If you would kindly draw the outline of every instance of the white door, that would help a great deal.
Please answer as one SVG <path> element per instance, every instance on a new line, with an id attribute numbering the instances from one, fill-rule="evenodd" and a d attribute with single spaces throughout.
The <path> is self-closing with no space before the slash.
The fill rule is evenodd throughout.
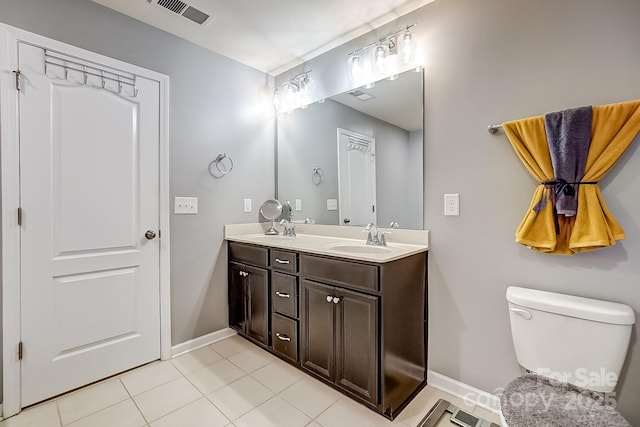
<path id="1" fill-rule="evenodd" d="M 22 211 L 21 248 L 21 334 L 24 350 L 22 365 L 22 407 L 158 358 L 160 354 L 159 258 L 159 238 L 145 237 L 146 230 L 156 233 L 159 228 L 159 82 L 139 77 L 129 81 L 131 75 L 74 58 L 69 63 L 63 55 L 20 42 L 19 55 L 22 87 L 19 98 L 20 162 L 20 194 Z"/>
<path id="2" fill-rule="evenodd" d="M 340 224 L 349 225 L 363 226 L 371 222 L 376 223 L 376 206 L 375 139 L 364 135 L 338 128 L 338 166 L 339 196 L 338 207 Z"/>

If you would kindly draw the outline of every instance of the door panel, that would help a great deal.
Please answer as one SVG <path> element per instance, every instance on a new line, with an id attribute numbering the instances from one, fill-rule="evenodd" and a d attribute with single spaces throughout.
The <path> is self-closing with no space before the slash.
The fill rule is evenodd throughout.
<path id="1" fill-rule="evenodd" d="M 375 404 L 379 403 L 377 393 L 378 387 L 378 309 L 379 297 L 337 289 L 336 292 L 341 301 L 337 304 L 336 323 L 337 336 L 336 365 L 336 384 L 358 395 Z"/>
<path id="2" fill-rule="evenodd" d="M 269 296 L 268 285 L 268 271 L 262 269 L 245 266 L 245 271 L 249 274 L 244 278 L 247 282 L 248 303 L 247 306 L 248 313 L 247 324 L 247 335 L 265 345 L 269 344 L 268 338 L 269 326 L 269 311 L 270 305 L 268 301 Z"/>
<path id="3" fill-rule="evenodd" d="M 137 97 L 119 95 L 111 90 L 77 83 L 83 79 L 45 75 L 44 49 L 20 43 L 19 58 L 23 84 L 19 97 L 20 125 L 20 194 L 23 217 L 21 232 L 21 332 L 25 350 L 22 362 L 22 407 L 159 358 L 160 352 L 159 263 L 159 239 L 148 240 L 143 236 L 146 230 L 159 230 L 159 82 L 136 77 Z"/>
<path id="4" fill-rule="evenodd" d="M 229 272 L 229 326 L 245 334 L 246 313 L 245 282 L 241 273 L 244 273 L 244 265 L 232 263 L 231 262 Z"/>
<path id="5" fill-rule="evenodd" d="M 339 185 L 339 218 L 345 224 L 353 226 L 362 226 L 371 222 L 376 223 L 376 182 L 375 159 L 375 139 L 367 136 L 338 128 L 338 163 Z"/>
<path id="6" fill-rule="evenodd" d="M 332 295 L 335 288 L 303 279 L 301 290 L 302 295 L 301 304 L 301 361 L 303 367 L 331 381 L 334 377 L 334 304 L 327 301 L 327 296 Z"/>
<path id="7" fill-rule="evenodd" d="M 139 128 L 139 104 L 132 98 L 125 98 L 106 90 L 69 85 L 63 81 L 51 83 L 52 116 L 51 123 L 52 172 L 51 183 L 54 206 L 53 219 L 54 241 L 54 255 L 118 248 L 137 248 L 136 233 L 138 226 L 140 185 L 138 181 L 140 141 Z M 91 123 L 91 126 L 79 126 L 78 123 Z"/>

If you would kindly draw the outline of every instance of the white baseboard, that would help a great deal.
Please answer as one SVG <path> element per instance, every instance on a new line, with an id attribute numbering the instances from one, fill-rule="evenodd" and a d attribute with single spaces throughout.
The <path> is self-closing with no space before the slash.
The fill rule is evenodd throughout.
<path id="1" fill-rule="evenodd" d="M 428 385 L 465 400 L 476 406 L 496 414 L 500 414 L 500 408 L 499 397 L 493 394 L 481 390 L 431 370 L 427 371 L 427 381 Z"/>
<path id="2" fill-rule="evenodd" d="M 187 352 L 206 346 L 237 334 L 234 330 L 229 328 L 225 328 L 220 330 L 219 330 L 174 346 L 172 346 L 171 351 L 172 357 L 176 357 Z"/>

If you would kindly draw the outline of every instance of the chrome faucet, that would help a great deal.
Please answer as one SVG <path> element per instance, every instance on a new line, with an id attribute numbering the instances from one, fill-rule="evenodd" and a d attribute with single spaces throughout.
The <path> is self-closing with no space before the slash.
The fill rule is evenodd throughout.
<path id="1" fill-rule="evenodd" d="M 291 205 L 289 200 L 286 200 L 287 210 L 287 221 L 290 222 L 292 221 L 293 214 L 293 210 L 292 205 Z"/>
<path id="2" fill-rule="evenodd" d="M 376 246 L 387 246 L 385 237 L 383 232 L 378 231 L 376 225 L 373 223 L 369 223 L 366 227 L 364 231 L 368 232 L 366 244 Z"/>
<path id="3" fill-rule="evenodd" d="M 290 221 L 286 219 L 282 219 L 279 224 L 283 226 L 284 227 L 282 233 L 283 236 L 288 236 L 295 237 L 296 235 L 295 224 L 291 223 Z"/>

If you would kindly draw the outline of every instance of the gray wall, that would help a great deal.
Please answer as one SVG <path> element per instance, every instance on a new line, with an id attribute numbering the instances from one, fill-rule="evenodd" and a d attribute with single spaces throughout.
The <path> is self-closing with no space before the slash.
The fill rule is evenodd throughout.
<path id="1" fill-rule="evenodd" d="M 310 105 L 308 109 L 300 109 L 278 116 L 278 197 L 280 201 L 290 200 L 293 206 L 295 198 L 302 199 L 302 212 L 294 211 L 294 220 L 309 218 L 315 219 L 317 223 L 339 225 L 342 219 L 338 217 L 338 211 L 326 211 L 326 200 L 330 198 L 338 199 L 337 141 L 337 127 L 376 138 L 376 186 L 377 220 L 380 225 L 386 226 L 393 220 L 397 220 L 403 228 L 422 228 L 421 220 L 422 204 L 416 205 L 416 195 L 421 203 L 421 195 L 414 191 L 406 191 L 417 175 L 421 182 L 422 165 L 421 158 L 422 154 L 421 141 L 418 147 L 408 131 L 331 100 L 321 104 L 317 103 Z M 313 183 L 311 177 L 314 166 L 324 169 L 325 178 L 318 186 Z M 417 154 L 421 156 L 407 169 L 407 159 Z"/>
<path id="2" fill-rule="evenodd" d="M 626 231 L 626 240 L 611 248 L 570 257 L 556 257 L 532 252 L 514 242 L 514 233 L 528 207 L 536 183 L 521 164 L 504 135 L 489 135 L 487 125 L 585 104 L 599 105 L 640 98 L 640 57 L 636 43 L 640 40 L 640 3 L 636 0 L 438 0 L 376 31 L 378 37 L 417 22 L 416 32 L 425 55 L 425 227 L 432 231 L 432 249 L 429 256 L 429 368 L 475 387 L 491 392 L 505 385 L 520 372 L 512 346 L 505 299 L 506 288 L 512 284 L 627 303 L 640 315 L 640 166 L 639 140 L 634 143 L 601 184 L 605 200 Z M 349 52 L 376 39 L 370 34 L 308 62 L 307 66 L 321 85 L 319 97 L 349 89 L 345 63 Z M 619 410 L 634 425 L 640 425 L 640 343 L 637 323 L 618 391 Z M 460 193 L 460 217 L 443 217 L 443 193 Z"/>
<path id="3" fill-rule="evenodd" d="M 178 344 L 228 326 L 227 307 L 226 254 L 223 245 L 223 225 L 229 223 L 257 222 L 257 207 L 274 194 L 274 118 L 261 109 L 267 78 L 265 74 L 86 0 L 0 0 L 0 21 L 18 27 L 165 74 L 170 77 L 170 200 L 175 196 L 194 196 L 199 198 L 199 215 L 171 215 L 171 281 L 172 345 Z M 235 162 L 234 170 L 222 179 L 214 179 L 207 172 L 208 163 L 222 152 L 228 153 Z M 243 214 L 242 198 L 253 198 L 254 213 Z"/>

